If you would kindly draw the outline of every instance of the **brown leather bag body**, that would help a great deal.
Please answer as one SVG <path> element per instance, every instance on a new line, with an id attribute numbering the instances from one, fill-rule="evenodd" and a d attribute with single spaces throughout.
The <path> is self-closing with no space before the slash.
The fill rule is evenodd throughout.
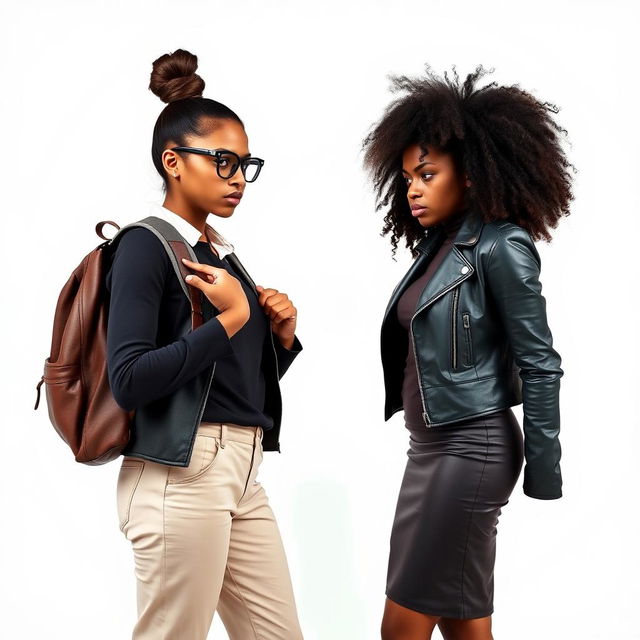
<path id="1" fill-rule="evenodd" d="M 71 448 L 76 461 L 90 465 L 100 465 L 117 458 L 129 440 L 134 411 L 126 411 L 117 404 L 111 392 L 107 369 L 106 346 L 109 294 L 105 286 L 105 280 L 117 243 L 127 229 L 140 226 L 150 229 L 161 239 L 191 305 L 192 330 L 202 324 L 202 292 L 184 282 L 186 275 L 197 272 L 183 265 L 181 257 L 198 262 L 193 249 L 171 224 L 153 215 L 122 227 L 111 221 L 101 221 L 96 226 L 96 234 L 106 240 L 84 257 L 61 290 L 55 311 L 50 355 L 44 361 L 44 373 L 36 386 L 37 397 L 34 409 L 39 408 L 40 388 L 44 382 L 50 422 L 59 435 Z M 110 224 L 119 229 L 112 239 L 105 238 L 102 231 L 105 224 Z"/>

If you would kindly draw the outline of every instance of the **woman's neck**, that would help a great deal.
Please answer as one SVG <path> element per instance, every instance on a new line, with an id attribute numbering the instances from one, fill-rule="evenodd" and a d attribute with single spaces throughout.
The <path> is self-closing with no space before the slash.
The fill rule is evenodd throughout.
<path id="1" fill-rule="evenodd" d="M 468 212 L 468 209 L 463 209 L 449 216 L 449 217 L 442 221 L 441 225 L 448 236 L 452 235 L 458 231 L 465 219 Z"/>

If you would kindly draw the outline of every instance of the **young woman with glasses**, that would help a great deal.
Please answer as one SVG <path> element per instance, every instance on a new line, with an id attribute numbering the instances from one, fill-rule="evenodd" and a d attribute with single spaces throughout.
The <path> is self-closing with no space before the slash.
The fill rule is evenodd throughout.
<path id="1" fill-rule="evenodd" d="M 379 206 L 388 205 L 383 233 L 392 233 L 393 251 L 401 238 L 416 259 L 390 298 L 380 331 L 385 388 L 385 421 L 402 408 L 409 435 L 408 458 L 391 531 L 382 637 L 386 640 L 426 640 L 437 624 L 445 640 L 491 640 L 497 522 L 524 466 L 524 493 L 531 498 L 550 500 L 562 497 L 559 397 L 561 358 L 553 347 L 539 278 L 541 263 L 533 239 L 551 240 L 550 231 L 568 211 L 572 196 L 566 159 L 559 143 L 560 128 L 549 114 L 554 108 L 515 86 L 475 86 L 484 71 L 481 66 L 463 82 L 438 78 L 426 64 L 427 74 L 422 78 L 392 77 L 394 90 L 404 90 L 364 140 L 365 164 L 374 179 Z M 524 437 L 511 407 L 522 403 L 524 415 Z"/>
<path id="2" fill-rule="evenodd" d="M 263 638 L 289 640 L 302 639 L 288 566 L 278 526 L 264 489 L 256 478 L 264 450 L 280 450 L 279 434 L 281 406 L 278 382 L 302 347 L 295 333 L 297 310 L 284 292 L 255 285 L 235 256 L 232 245 L 206 221 L 210 214 L 224 219 L 233 215 L 248 185 L 259 176 L 264 161 L 251 155 L 243 122 L 229 107 L 203 96 L 204 82 L 196 73 L 197 57 L 182 48 L 154 60 L 149 88 L 166 103 L 153 130 L 152 159 L 164 183 L 164 203 L 154 205 L 151 214 L 171 224 L 193 249 L 199 261 L 184 260 L 193 273 L 185 279 L 219 312 L 185 335 L 180 328 L 189 325 L 191 308 L 160 239 L 146 227 L 132 227 L 120 238 L 107 279 L 110 298 L 107 343 L 109 381 L 115 398 L 126 410 L 144 406 L 161 424 L 176 423 L 181 416 L 167 415 L 162 402 L 203 371 L 215 368 L 201 419 L 194 434 L 174 430 L 172 437 L 136 433 L 134 421 L 130 444 L 125 448 L 118 479 L 117 498 L 120 529 L 134 548 L 138 619 L 132 637 L 138 640 L 164 639 L 205 640 L 216 609 L 231 639 Z"/>

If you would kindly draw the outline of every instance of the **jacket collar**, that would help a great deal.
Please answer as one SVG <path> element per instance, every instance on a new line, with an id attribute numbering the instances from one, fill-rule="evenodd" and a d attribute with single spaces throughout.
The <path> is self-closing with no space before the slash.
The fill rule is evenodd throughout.
<path id="1" fill-rule="evenodd" d="M 158 203 L 153 203 L 149 214 L 161 218 L 176 228 L 176 229 L 192 247 L 196 247 L 201 235 L 200 231 L 185 219 L 176 213 Z M 205 226 L 205 235 L 216 250 L 221 259 L 227 255 L 234 252 L 234 246 L 229 242 L 207 222 Z"/>
<path id="2" fill-rule="evenodd" d="M 483 225 L 483 220 L 480 214 L 474 211 L 470 211 L 465 217 L 455 237 L 451 243 L 455 245 L 472 246 L 478 241 Z M 443 231 L 441 225 L 436 225 L 426 229 L 424 237 L 420 240 L 416 246 L 416 250 L 428 255 L 436 244 Z"/>
<path id="3" fill-rule="evenodd" d="M 456 245 L 472 246 L 477 242 L 481 233 L 484 222 L 482 216 L 478 212 L 471 210 L 466 216 L 452 243 Z"/>

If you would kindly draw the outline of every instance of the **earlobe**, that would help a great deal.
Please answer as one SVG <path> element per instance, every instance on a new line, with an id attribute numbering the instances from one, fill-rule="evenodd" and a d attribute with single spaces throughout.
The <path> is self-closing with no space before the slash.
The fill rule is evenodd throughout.
<path id="1" fill-rule="evenodd" d="M 173 177 L 177 177 L 177 161 L 176 154 L 168 150 L 163 151 L 162 161 L 164 166 L 167 173 L 173 175 Z"/>

